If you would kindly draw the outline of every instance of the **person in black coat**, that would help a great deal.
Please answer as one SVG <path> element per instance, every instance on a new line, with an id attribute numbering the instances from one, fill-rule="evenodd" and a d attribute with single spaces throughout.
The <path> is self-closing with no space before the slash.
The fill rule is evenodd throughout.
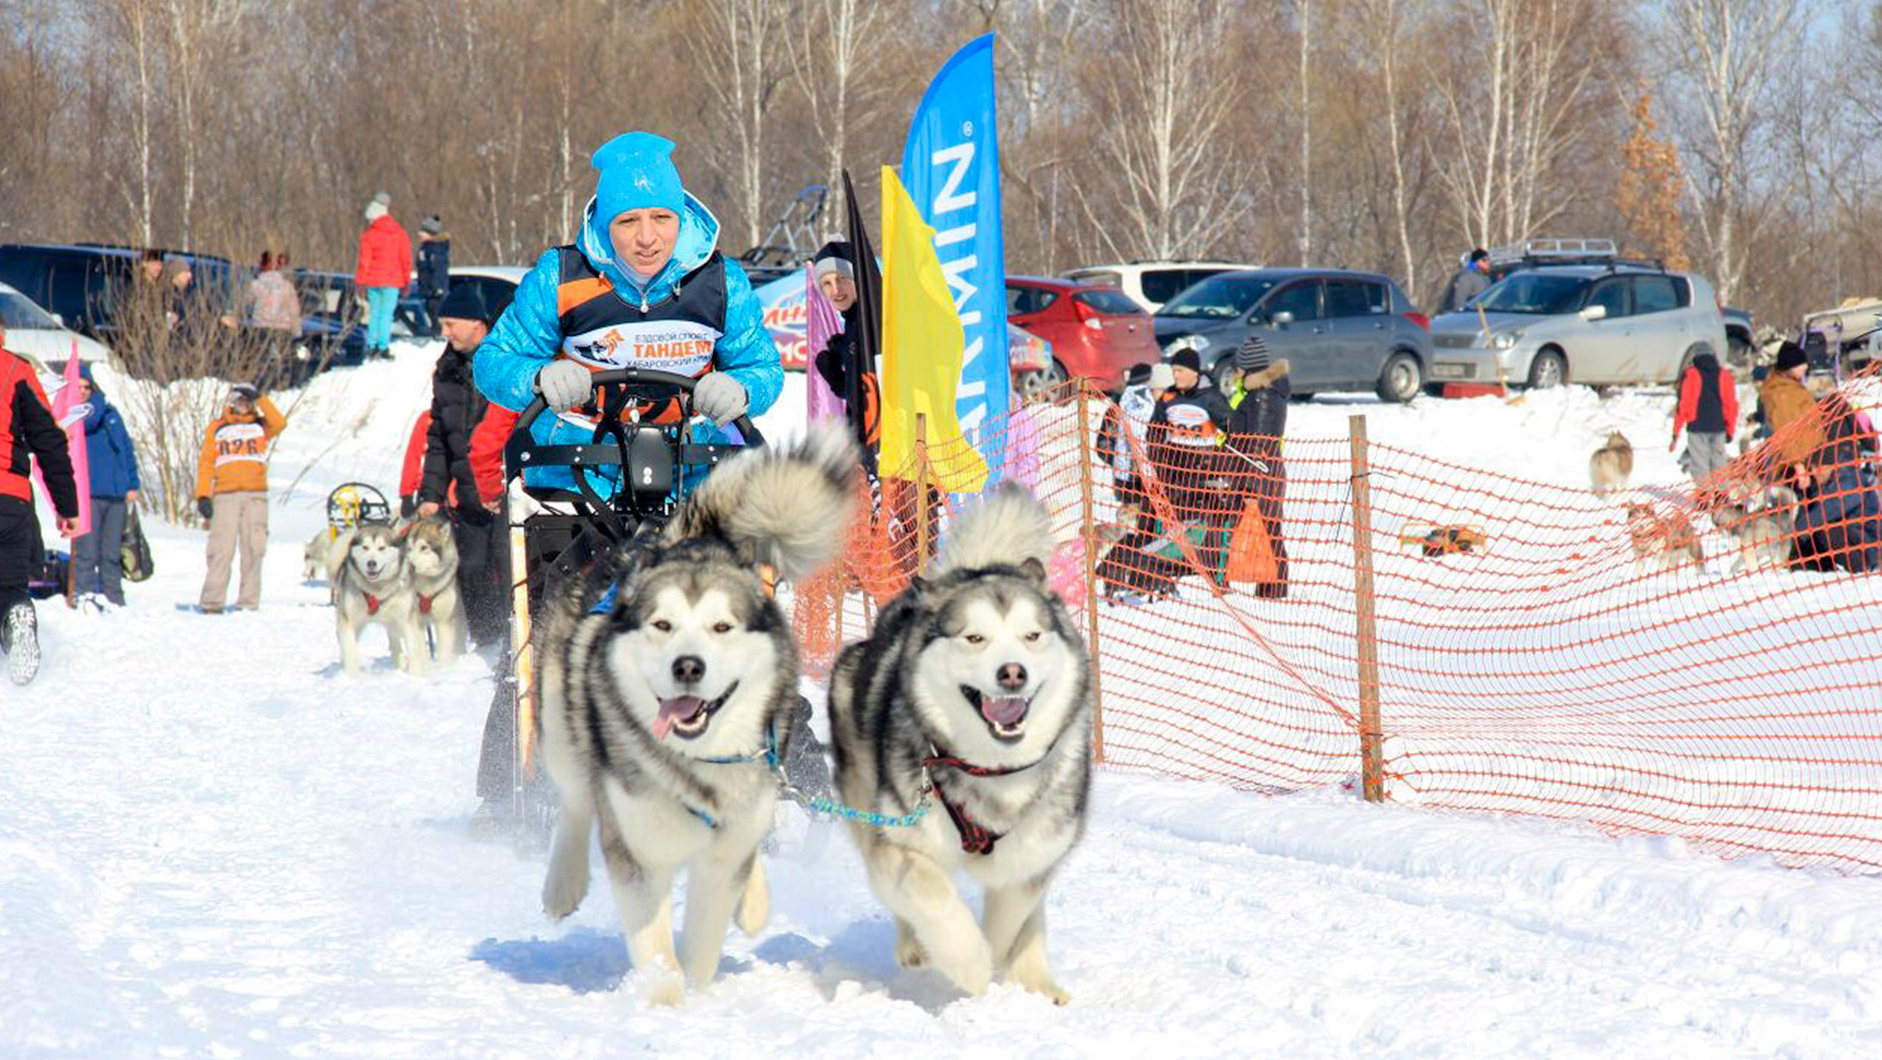
<path id="1" fill-rule="evenodd" d="M 449 272 L 451 239 L 437 214 L 426 218 L 420 225 L 419 243 L 416 256 L 417 292 L 425 307 L 428 324 L 435 334 L 440 333 L 442 305 L 451 287 Z"/>
<path id="2" fill-rule="evenodd" d="M 13 683 L 24 685 L 37 673 L 39 657 L 36 618 L 28 592 L 28 581 L 41 565 L 38 527 L 29 475 L 30 461 L 36 457 L 56 515 L 59 532 L 72 538 L 78 529 L 78 495 L 65 431 L 59 427 L 34 371 L 24 359 L 6 351 L 5 325 L 0 322 L 0 647 Z"/>
<path id="3" fill-rule="evenodd" d="M 500 516 L 501 498 L 480 498 L 471 458 L 471 436 L 491 406 L 473 382 L 473 356 L 504 307 L 487 305 L 475 285 L 461 284 L 452 288 L 439 307 L 439 324 L 448 341 L 434 371 L 431 413 L 416 513 L 424 518 L 448 510 L 459 555 L 458 581 L 470 637 L 479 645 L 501 642 L 508 619 L 508 525 Z"/>
<path id="4" fill-rule="evenodd" d="M 815 369 L 834 394 L 845 401 L 846 417 L 864 455 L 864 466 L 874 472 L 873 454 L 880 445 L 881 415 L 879 386 L 874 364 L 860 364 L 855 337 L 862 325 L 853 253 L 849 242 L 831 241 L 818 251 L 812 263 L 813 275 L 825 297 L 844 319 L 843 330 L 831 336 L 826 346 L 811 355 Z"/>
<path id="5" fill-rule="evenodd" d="M 1234 354 L 1237 375 L 1229 397 L 1232 408 L 1228 422 L 1228 448 L 1231 454 L 1231 470 L 1243 500 L 1254 498 L 1268 535 L 1277 566 L 1276 582 L 1257 585 L 1256 594 L 1263 597 L 1284 598 L 1287 592 L 1288 566 L 1283 534 L 1283 507 L 1286 479 L 1281 450 L 1291 392 L 1288 361 L 1270 359 L 1266 345 L 1259 335 L 1250 334 Z"/>

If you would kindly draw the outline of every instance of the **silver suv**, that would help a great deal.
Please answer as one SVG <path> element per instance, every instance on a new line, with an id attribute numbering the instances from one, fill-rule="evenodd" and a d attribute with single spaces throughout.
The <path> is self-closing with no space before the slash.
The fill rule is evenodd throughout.
<path id="1" fill-rule="evenodd" d="M 1431 322 L 1434 357 L 1429 374 L 1432 382 L 1504 382 L 1545 389 L 1572 381 L 1592 385 L 1658 384 L 1675 382 L 1701 343 L 1720 354 L 1727 349 L 1724 319 L 1710 284 L 1699 276 L 1630 264 L 1547 267 L 1515 272 L 1485 290 L 1460 311 L 1440 315 Z"/>

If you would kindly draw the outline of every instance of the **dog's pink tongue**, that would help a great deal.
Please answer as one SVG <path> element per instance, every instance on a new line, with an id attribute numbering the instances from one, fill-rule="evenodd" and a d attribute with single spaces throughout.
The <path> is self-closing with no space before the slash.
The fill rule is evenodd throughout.
<path id="1" fill-rule="evenodd" d="M 1026 699 L 1015 697 L 985 697 L 982 702 L 981 710 L 985 718 L 991 723 L 1003 726 L 1011 726 L 1023 718 L 1027 712 L 1028 703 Z"/>
<path id="2" fill-rule="evenodd" d="M 654 726 L 654 733 L 657 740 L 664 740 L 676 722 L 691 719 L 704 709 L 706 701 L 699 697 L 676 697 L 660 700 L 659 711 Z"/>

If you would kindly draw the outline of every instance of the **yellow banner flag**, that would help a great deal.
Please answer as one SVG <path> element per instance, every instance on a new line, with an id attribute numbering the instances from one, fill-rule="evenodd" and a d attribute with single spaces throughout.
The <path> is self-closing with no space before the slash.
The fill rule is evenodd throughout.
<path id="1" fill-rule="evenodd" d="M 979 492 L 987 482 L 988 468 L 983 458 L 965 438 L 956 413 L 956 392 L 966 345 L 963 328 L 933 243 L 934 231 L 923 219 L 899 179 L 887 165 L 882 169 L 883 294 L 883 414 L 879 468 L 888 477 L 915 466 L 917 414 L 925 418 L 925 433 L 934 484 L 950 493 Z"/>

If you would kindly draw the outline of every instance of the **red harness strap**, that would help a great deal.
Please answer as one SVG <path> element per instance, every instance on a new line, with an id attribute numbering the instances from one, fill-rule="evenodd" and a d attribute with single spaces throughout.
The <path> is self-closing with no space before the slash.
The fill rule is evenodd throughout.
<path id="1" fill-rule="evenodd" d="M 369 616 L 375 616 L 380 608 L 382 601 L 377 597 L 370 593 L 362 593 L 367 604 Z"/>
<path id="2" fill-rule="evenodd" d="M 419 606 L 419 610 L 421 614 L 430 614 L 432 610 L 433 602 L 438 594 L 427 595 L 419 593 L 416 594 Z"/>
<path id="3" fill-rule="evenodd" d="M 953 823 L 961 839 L 961 847 L 966 854 L 990 855 L 1004 833 L 995 833 L 974 821 L 961 805 L 950 799 L 939 785 L 935 785 L 935 792 Z M 1030 767 L 996 768 L 977 766 L 957 757 L 937 754 L 922 759 L 925 768 L 945 767 L 954 769 L 972 776 L 991 777 L 1008 775 Z"/>

